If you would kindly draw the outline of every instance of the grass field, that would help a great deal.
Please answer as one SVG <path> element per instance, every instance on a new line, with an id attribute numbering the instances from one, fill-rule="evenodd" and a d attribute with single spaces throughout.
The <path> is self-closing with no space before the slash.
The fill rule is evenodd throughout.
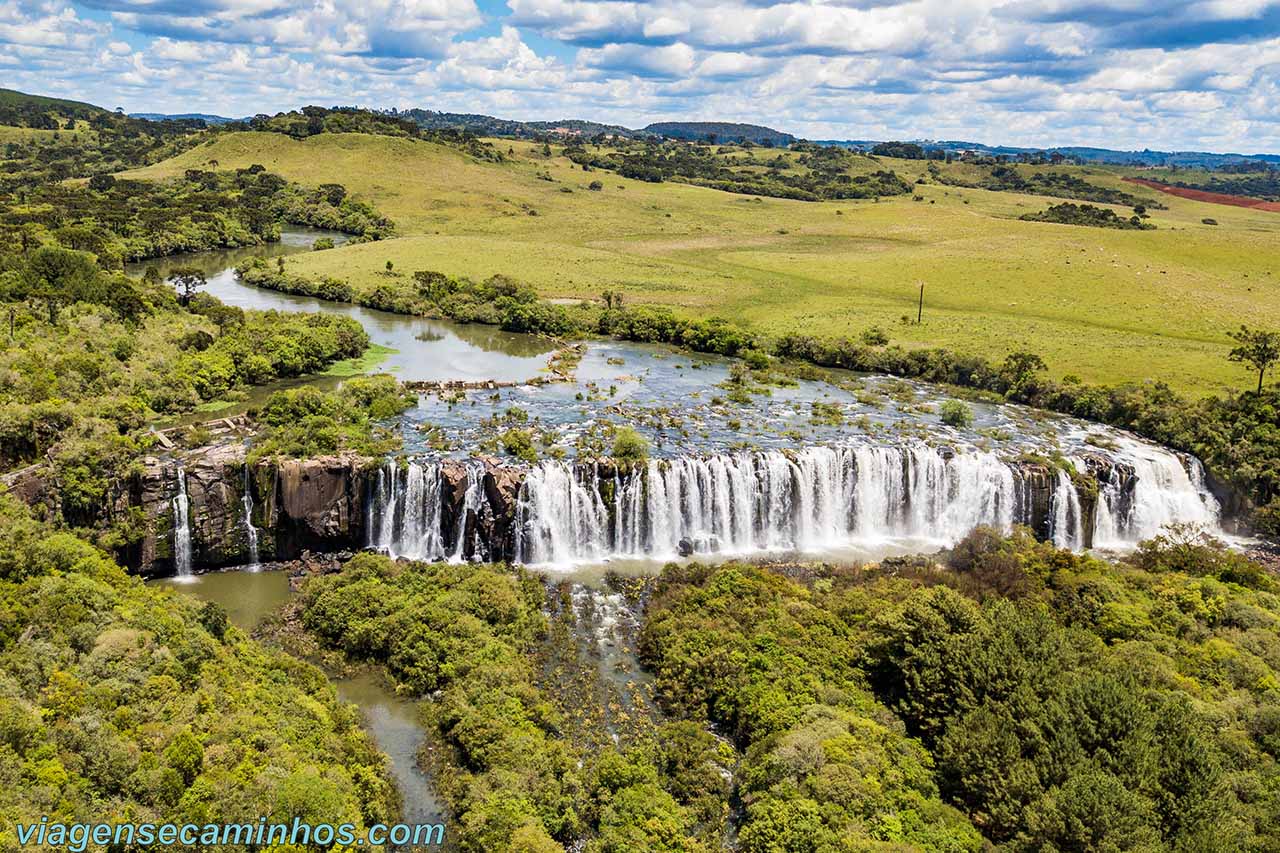
<path id="1" fill-rule="evenodd" d="M 74 139 L 78 141 L 95 141 L 98 132 L 88 128 L 82 128 L 74 130 L 54 130 L 16 127 L 0 125 L 0 144 L 12 142 L 25 143 L 35 141 L 45 144 L 50 144 L 58 140 L 69 142 Z"/>
<path id="2" fill-rule="evenodd" d="M 622 290 L 629 303 L 665 304 L 685 313 L 735 319 L 763 331 L 850 335 L 876 324 L 903 346 L 941 346 L 997 358 L 1016 348 L 1040 352 L 1058 377 L 1069 373 L 1094 382 L 1159 379 L 1196 394 L 1249 386 L 1246 370 L 1225 360 L 1231 344 L 1225 333 L 1243 323 L 1273 328 L 1280 324 L 1280 214 L 1192 202 L 1121 182 L 1122 169 L 1070 168 L 1075 175 L 1163 202 L 1170 209 L 1151 211 L 1155 231 L 1121 231 L 1018 221 L 1017 216 L 1046 208 L 1052 199 L 926 184 L 915 188 L 922 198 L 811 203 L 749 197 L 672 183 L 646 184 L 599 171 L 585 173 L 565 158 L 543 158 L 540 145 L 494 140 L 515 155 L 509 164 L 484 163 L 432 143 L 385 137 L 322 135 L 299 141 L 277 134 L 245 133 L 225 136 L 134 175 L 159 178 L 195 167 L 241 167 L 255 163 L 305 184 L 340 182 L 396 219 L 400 238 L 290 258 L 291 270 L 342 277 L 359 287 L 376 285 L 388 259 L 403 273 L 423 268 L 480 278 L 499 272 L 532 282 L 548 298 L 597 298 L 603 290 Z M 867 169 L 889 167 L 911 181 L 925 174 L 926 164 L 916 161 L 856 161 Z M 913 318 L 920 281 L 925 283 L 924 323 L 905 324 Z M 603 191 L 587 190 L 592 179 L 604 182 Z"/>

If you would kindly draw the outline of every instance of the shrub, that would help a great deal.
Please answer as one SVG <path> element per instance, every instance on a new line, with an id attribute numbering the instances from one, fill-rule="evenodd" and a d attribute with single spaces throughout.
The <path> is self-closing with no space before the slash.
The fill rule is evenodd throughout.
<path id="1" fill-rule="evenodd" d="M 971 426 L 974 420 L 973 412 L 967 404 L 958 400 L 946 400 L 939 406 L 939 412 L 943 423 L 956 428 L 963 428 Z"/>
<path id="2" fill-rule="evenodd" d="M 528 463 L 532 464 L 537 462 L 537 453 L 533 440 L 532 433 L 526 429 L 513 429 L 505 430 L 501 437 L 501 441 L 504 451 L 508 454 Z"/>
<path id="3" fill-rule="evenodd" d="M 861 332 L 860 339 L 863 343 L 869 346 L 886 346 L 889 342 L 889 338 L 886 332 L 880 326 L 873 326 Z"/>
<path id="4" fill-rule="evenodd" d="M 641 462 L 648 458 L 649 446 L 648 441 L 631 427 L 623 426 L 615 430 L 612 452 L 612 456 L 617 460 L 625 462 Z"/>

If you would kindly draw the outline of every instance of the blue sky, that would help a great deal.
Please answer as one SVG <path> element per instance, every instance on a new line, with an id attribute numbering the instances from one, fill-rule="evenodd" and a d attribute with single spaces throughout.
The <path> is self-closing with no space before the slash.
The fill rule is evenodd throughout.
<path id="1" fill-rule="evenodd" d="M 809 0 L 800 3 L 765 0 L 359 0 L 0 0 L 0 86 L 70 97 L 131 111 L 208 112 L 235 115 L 280 111 L 310 103 L 408 107 L 487 113 L 519 119 L 586 118 L 634 126 L 665 119 L 711 119 L 762 123 L 811 138 L 963 138 L 993 143 L 1280 152 L 1280 0 Z"/>

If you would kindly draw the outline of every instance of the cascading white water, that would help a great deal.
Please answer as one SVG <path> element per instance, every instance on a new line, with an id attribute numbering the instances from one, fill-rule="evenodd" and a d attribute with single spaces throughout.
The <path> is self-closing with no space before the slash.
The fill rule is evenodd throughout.
<path id="1" fill-rule="evenodd" d="M 1217 528 L 1220 518 L 1220 505 L 1206 485 L 1204 471 L 1198 459 L 1190 458 L 1185 462 L 1177 455 L 1162 448 L 1126 439 L 1113 452 L 1114 460 L 1133 469 L 1132 480 L 1126 484 L 1117 469 L 1113 469 L 1110 477 L 1100 488 L 1093 546 L 1101 548 L 1122 548 L 1158 534 L 1163 527 L 1175 523 L 1187 523 Z"/>
<path id="2" fill-rule="evenodd" d="M 955 541 L 979 523 L 1009 529 L 1016 519 L 1016 488 L 1014 470 L 992 454 L 975 452 L 947 457 L 924 445 L 909 447 L 813 447 L 790 453 L 767 451 L 655 460 L 619 476 L 609 505 L 597 485 L 594 466 L 577 467 L 561 462 L 546 462 L 532 469 L 521 488 L 516 531 L 516 559 L 527 563 L 567 564 L 620 556 L 668 559 L 685 550 L 739 554 L 763 551 L 817 551 L 894 539 L 941 543 Z"/>
<path id="3" fill-rule="evenodd" d="M 1056 484 L 1051 497 L 1052 523 L 1052 540 L 1056 547 L 1077 550 L 1082 547 L 1082 510 L 1078 492 L 1070 475 L 1062 469 L 1057 469 Z"/>
<path id="4" fill-rule="evenodd" d="M 599 560 L 608 556 L 608 515 L 592 470 L 589 476 L 581 475 L 567 463 L 555 462 L 536 466 L 528 472 L 520 489 L 516 510 L 517 537 L 515 553 L 518 562 L 534 564 L 559 562 L 565 559 L 584 561 Z"/>
<path id="5" fill-rule="evenodd" d="M 412 460 L 402 466 L 393 459 L 388 461 L 379 469 L 375 483 L 369 526 L 370 546 L 394 556 L 420 560 L 437 560 L 446 556 L 441 526 L 442 498 L 440 465 L 432 463 L 424 464 Z"/>
<path id="6" fill-rule="evenodd" d="M 474 462 L 467 465 L 467 482 L 460 517 L 455 520 L 454 540 L 449 559 L 453 562 L 463 562 L 469 553 L 482 561 L 487 555 L 487 546 L 473 524 L 486 505 L 483 487 L 484 468 L 482 464 Z M 469 523 L 472 534 L 469 541 L 467 536 Z"/>
<path id="7" fill-rule="evenodd" d="M 370 546 L 392 555 L 424 560 L 502 559 L 537 565 L 573 565 L 622 557 L 663 560 L 689 553 L 823 552 L 841 548 L 892 545 L 935 547 L 953 544 L 981 523 L 1007 531 L 1015 524 L 1031 524 L 1061 548 L 1128 547 L 1173 522 L 1217 523 L 1217 505 L 1192 466 L 1189 473 L 1176 455 L 1136 441 L 1111 454 L 1112 467 L 1076 458 L 1071 462 L 1084 477 L 1102 476 L 1094 514 L 1090 516 L 1070 472 L 1050 469 L 1048 480 L 992 453 L 970 449 L 944 451 L 927 445 L 812 447 L 794 451 L 773 450 L 654 460 L 603 478 L 596 464 L 547 461 L 525 471 L 511 513 L 512 537 L 490 543 L 480 522 L 492 512 L 485 494 L 483 463 L 466 462 L 465 488 L 435 460 L 390 461 L 379 470 L 372 486 L 367 519 Z M 460 501 L 452 489 L 464 489 Z"/>
<path id="8" fill-rule="evenodd" d="M 193 555 L 189 511 L 189 504 L 185 471 L 179 463 L 176 470 L 177 491 L 171 503 L 173 515 L 173 556 L 176 576 L 181 577 L 192 577 Z"/>
<path id="9" fill-rule="evenodd" d="M 245 530 L 250 569 L 257 569 L 260 565 L 259 538 L 258 531 L 252 520 L 254 505 L 252 495 L 252 486 L 249 467 L 247 463 L 243 468 L 242 488 L 243 486 L 242 499 L 243 525 Z"/>

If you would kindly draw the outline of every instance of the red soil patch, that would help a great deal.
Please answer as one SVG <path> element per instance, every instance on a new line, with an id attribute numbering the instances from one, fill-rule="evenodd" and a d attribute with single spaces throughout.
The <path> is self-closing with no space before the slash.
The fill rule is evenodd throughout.
<path id="1" fill-rule="evenodd" d="M 1249 197 L 1224 194 L 1173 186 L 1143 179 L 1126 177 L 1125 181 L 1145 186 L 1169 194 L 1197 201 L 1276 212 L 1280 212 L 1280 202 L 1273 202 Z"/>

